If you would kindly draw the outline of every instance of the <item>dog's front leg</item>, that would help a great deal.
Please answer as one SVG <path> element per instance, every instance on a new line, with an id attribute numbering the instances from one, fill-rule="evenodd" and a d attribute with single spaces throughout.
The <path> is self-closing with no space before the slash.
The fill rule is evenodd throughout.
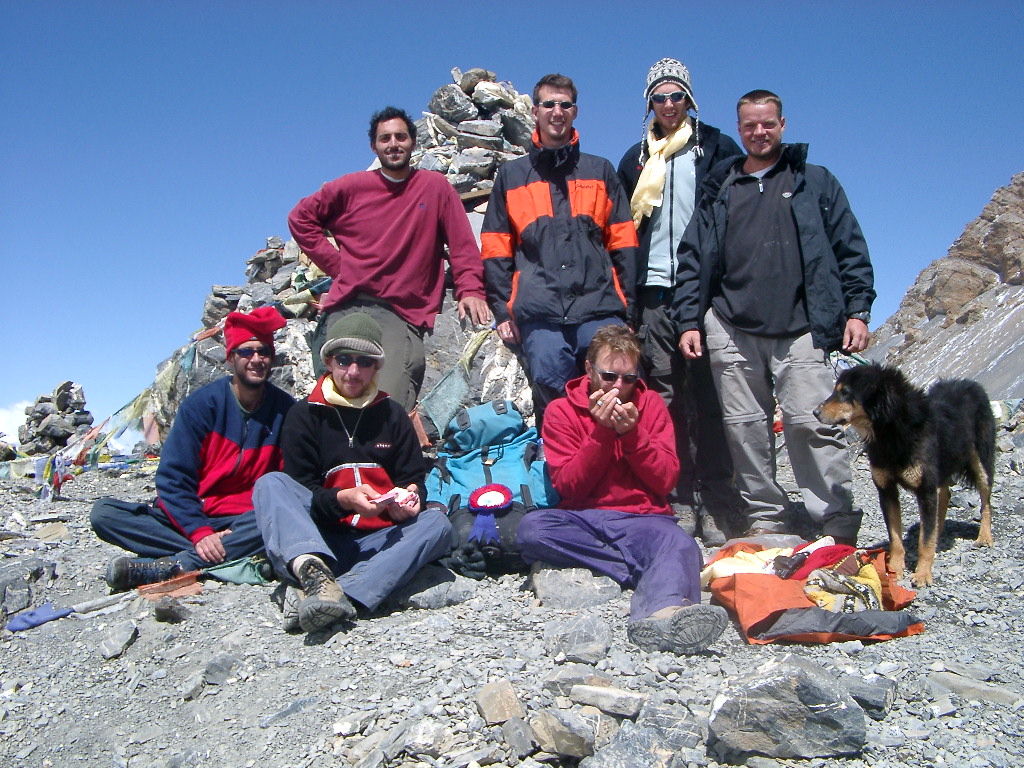
<path id="1" fill-rule="evenodd" d="M 889 555 L 889 569 L 896 574 L 897 578 L 901 578 L 905 568 L 905 549 L 902 539 L 902 521 L 898 486 L 893 482 L 882 485 L 876 479 L 876 487 L 878 491 L 880 505 L 886 525 L 890 542 Z"/>

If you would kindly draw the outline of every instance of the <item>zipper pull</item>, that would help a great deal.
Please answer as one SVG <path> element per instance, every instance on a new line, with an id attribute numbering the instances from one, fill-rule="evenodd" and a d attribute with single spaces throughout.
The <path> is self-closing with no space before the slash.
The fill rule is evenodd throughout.
<path id="1" fill-rule="evenodd" d="M 758 180 L 759 192 L 763 194 L 764 190 L 762 178 L 758 178 Z"/>

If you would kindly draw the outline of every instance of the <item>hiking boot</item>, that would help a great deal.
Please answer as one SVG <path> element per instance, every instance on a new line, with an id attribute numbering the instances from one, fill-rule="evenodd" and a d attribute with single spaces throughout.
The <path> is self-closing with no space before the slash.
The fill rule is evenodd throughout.
<path id="1" fill-rule="evenodd" d="M 329 567 L 319 557 L 308 557 L 301 564 L 297 570 L 296 574 L 305 596 L 298 605 L 298 618 L 301 629 L 307 633 L 330 626 L 338 621 L 356 616 L 356 610 L 347 599 L 342 589 L 335 579 Z"/>
<path id="2" fill-rule="evenodd" d="M 299 606 L 305 598 L 304 592 L 298 588 L 289 584 L 281 584 L 275 591 L 274 598 L 281 608 L 282 614 L 281 627 L 287 633 L 295 633 L 301 630 L 299 618 Z"/>
<path id="3" fill-rule="evenodd" d="M 680 502 L 671 502 L 670 507 L 672 512 L 677 521 L 677 525 L 685 531 L 689 536 L 694 536 L 697 528 L 698 520 L 697 512 L 694 505 Z"/>
<path id="4" fill-rule="evenodd" d="M 667 651 L 680 655 L 692 655 L 704 651 L 721 635 L 728 623 L 728 615 L 722 607 L 701 604 L 682 607 L 670 616 L 665 618 L 649 618 L 631 622 L 627 625 L 627 637 L 644 651 Z"/>
<path id="5" fill-rule="evenodd" d="M 701 514 L 700 518 L 701 538 L 705 546 L 710 548 L 723 546 L 727 538 L 725 534 L 718 525 L 714 517 L 710 514 L 705 512 Z"/>
<path id="6" fill-rule="evenodd" d="M 180 562 L 166 558 L 155 560 L 151 558 L 131 558 L 127 556 L 118 556 L 111 560 L 106 571 L 105 580 L 112 592 L 121 592 L 141 586 L 167 580 L 179 575 L 183 570 Z"/>

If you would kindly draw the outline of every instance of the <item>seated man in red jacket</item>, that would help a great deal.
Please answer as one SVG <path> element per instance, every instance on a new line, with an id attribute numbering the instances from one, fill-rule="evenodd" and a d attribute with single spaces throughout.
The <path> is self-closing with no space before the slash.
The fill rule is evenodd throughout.
<path id="1" fill-rule="evenodd" d="M 285 416 L 295 399 L 268 381 L 274 361 L 273 333 L 285 326 L 285 319 L 272 307 L 261 307 L 248 314 L 230 312 L 224 323 L 226 361 L 232 375 L 205 385 L 182 401 L 164 444 L 156 477 L 157 500 L 154 505 L 102 497 L 95 504 L 89 518 L 95 533 L 103 540 L 142 556 L 138 558 L 116 557 L 108 566 L 106 579 L 112 590 L 119 591 L 170 578 L 179 572 L 196 570 L 260 553 L 263 548 L 251 501 L 254 482 L 264 473 L 281 469 L 280 439 Z"/>
<path id="2" fill-rule="evenodd" d="M 598 329 L 588 349 L 584 375 L 566 384 L 567 396 L 553 401 L 546 411 L 543 428 L 544 445 L 554 487 L 561 494 L 561 509 L 538 510 L 525 516 L 517 533 L 522 555 L 527 562 L 541 561 L 560 566 L 582 566 L 603 574 L 634 590 L 627 634 L 640 648 L 693 655 L 706 649 L 720 636 L 728 621 L 723 608 L 700 604 L 701 553 L 693 538 L 678 527 L 667 502 L 667 494 L 674 488 L 679 470 L 671 419 L 662 399 L 637 378 L 640 349 L 636 336 L 624 326 L 610 325 Z"/>
<path id="3" fill-rule="evenodd" d="M 343 315 L 331 325 L 320 354 L 327 371 L 304 401 L 297 403 L 285 420 L 283 437 L 284 471 L 267 474 L 255 485 L 254 498 L 257 519 L 271 564 L 284 581 L 301 585 L 301 591 L 291 585 L 284 596 L 285 630 L 314 631 L 355 616 L 357 607 L 373 611 L 390 593 L 410 580 L 422 566 L 448 553 L 451 546 L 451 528 L 443 511 L 423 510 L 425 466 L 418 441 L 405 409 L 377 388 L 377 375 L 385 359 L 380 326 L 366 312 Z"/>

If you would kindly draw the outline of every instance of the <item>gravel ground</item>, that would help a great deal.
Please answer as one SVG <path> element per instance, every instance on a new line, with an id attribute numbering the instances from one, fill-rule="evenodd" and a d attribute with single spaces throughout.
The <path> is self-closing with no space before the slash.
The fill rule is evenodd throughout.
<path id="1" fill-rule="evenodd" d="M 151 604 L 136 596 L 107 614 L 67 617 L 25 632 L 0 632 L 0 766 L 218 766 L 431 766 L 576 764 L 544 753 L 520 760 L 507 745 L 501 730 L 482 719 L 477 701 L 484 684 L 506 678 L 531 715 L 538 709 L 576 707 L 540 684 L 565 659 L 544 649 L 544 627 L 577 613 L 539 607 L 520 576 L 463 585 L 473 596 L 461 603 L 435 609 L 387 610 L 344 630 L 315 637 L 284 633 L 270 586 L 235 586 L 206 582 L 203 594 L 181 600 L 187 614 L 178 624 L 156 622 Z M 602 617 L 612 628 L 611 652 L 595 665 L 615 686 L 686 706 L 705 734 L 712 700 L 726 677 L 747 675 L 762 662 L 791 652 L 842 671 L 882 675 L 897 681 L 896 705 L 883 721 L 868 720 L 868 746 L 859 757 L 794 761 L 752 758 L 751 766 L 1014 766 L 1024 764 L 1024 679 L 1019 630 L 1024 612 L 1024 558 L 1021 553 L 1024 481 L 1008 468 L 1014 452 L 1000 453 L 994 502 L 995 548 L 975 549 L 974 492 L 955 493 L 937 561 L 937 584 L 920 591 L 911 611 L 927 622 L 925 634 L 876 644 L 844 643 L 825 646 L 747 645 L 732 626 L 708 654 L 684 658 L 640 652 L 625 639 L 628 593 L 584 612 Z M 141 500 L 152 497 L 152 464 L 122 472 L 92 470 L 66 484 L 63 498 L 38 507 L 32 481 L 0 481 L 0 527 L 16 531 L 23 520 L 45 512 L 66 516 L 67 540 L 45 543 L 31 535 L 0 540 L 1 567 L 32 556 L 56 563 L 58 577 L 35 597 L 62 607 L 107 594 L 101 575 L 116 550 L 93 537 L 86 520 L 92 501 L 103 494 Z M 867 513 L 860 543 L 885 542 L 885 531 L 864 458 L 855 456 L 857 497 Z M 104 659 L 101 645 L 129 620 L 137 626 L 138 637 L 119 657 Z M 424 748 L 414 757 L 387 748 L 405 724 L 416 723 Z M 949 695 L 936 685 L 949 671 L 986 689 Z M 702 744 L 672 759 L 671 765 L 718 765 Z M 916 520 L 916 505 L 904 499 L 906 525 Z"/>

